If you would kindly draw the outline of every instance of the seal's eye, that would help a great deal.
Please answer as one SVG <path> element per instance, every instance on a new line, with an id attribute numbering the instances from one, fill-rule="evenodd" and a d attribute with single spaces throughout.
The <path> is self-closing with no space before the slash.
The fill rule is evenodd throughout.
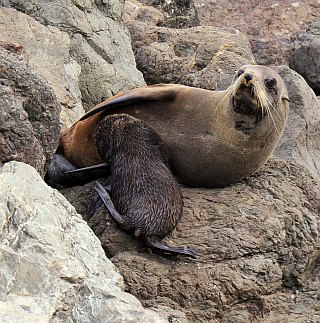
<path id="1" fill-rule="evenodd" d="M 266 87 L 269 89 L 275 88 L 274 87 L 276 83 L 275 79 L 267 78 L 264 82 Z"/>
<path id="2" fill-rule="evenodd" d="M 245 71 L 240 69 L 237 74 L 238 78 L 241 74 L 245 73 L 243 72 Z"/>

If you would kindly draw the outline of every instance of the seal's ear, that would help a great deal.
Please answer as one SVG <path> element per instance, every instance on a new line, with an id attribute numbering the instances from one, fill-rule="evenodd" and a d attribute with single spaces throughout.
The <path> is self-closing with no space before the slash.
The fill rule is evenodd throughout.
<path id="1" fill-rule="evenodd" d="M 289 97 L 284 95 L 283 97 L 282 95 L 282 100 L 286 100 L 287 102 L 291 102 L 289 98 Z"/>

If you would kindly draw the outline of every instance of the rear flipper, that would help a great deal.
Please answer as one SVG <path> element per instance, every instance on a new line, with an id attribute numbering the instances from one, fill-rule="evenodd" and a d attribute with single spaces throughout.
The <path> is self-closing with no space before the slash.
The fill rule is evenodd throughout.
<path id="1" fill-rule="evenodd" d="M 95 192 L 90 205 L 87 212 L 87 221 L 91 219 L 93 215 L 96 211 L 102 204 L 102 199 L 98 193 L 96 189 L 97 186 L 98 188 L 98 184 L 102 186 L 107 192 L 110 192 L 111 190 L 111 179 L 110 176 L 104 184 L 100 184 L 97 182 L 96 181 L 96 185 L 94 188 Z"/>
<path id="2" fill-rule="evenodd" d="M 54 183 L 67 186 L 80 185 L 84 184 L 102 176 L 108 175 L 108 172 L 106 171 L 106 167 L 97 170 L 91 171 L 84 171 L 82 172 L 73 165 L 70 161 L 66 159 L 66 157 L 60 154 L 56 153 L 53 158 L 47 170 L 45 177 L 45 181 L 50 184 L 54 184 Z"/>
<path id="3" fill-rule="evenodd" d="M 103 203 L 109 212 L 112 217 L 122 228 L 126 230 L 130 230 L 132 228 L 131 227 L 128 223 L 123 216 L 118 213 L 106 189 L 98 182 L 96 182 L 96 184 L 94 188 L 96 192 L 97 192 Z"/>
<path id="4" fill-rule="evenodd" d="M 111 200 L 110 196 L 104 186 L 97 182 L 96 186 L 94 188 L 98 194 L 102 201 L 113 218 L 123 229 L 128 230 L 132 229 L 130 224 L 126 221 L 124 217 L 117 212 Z M 197 252 L 194 248 L 180 247 L 170 247 L 160 242 L 160 241 L 150 237 L 146 237 L 145 239 L 148 246 L 152 247 L 166 253 L 183 255 L 195 258 L 197 257 Z"/>
<path id="5" fill-rule="evenodd" d="M 172 247 L 168 246 L 157 240 L 155 240 L 150 238 L 146 238 L 146 240 L 147 244 L 151 247 L 159 250 L 165 253 L 169 253 L 175 255 L 179 254 L 180 255 L 188 256 L 189 257 L 196 258 L 198 254 L 196 250 L 192 248 L 182 247 Z"/>

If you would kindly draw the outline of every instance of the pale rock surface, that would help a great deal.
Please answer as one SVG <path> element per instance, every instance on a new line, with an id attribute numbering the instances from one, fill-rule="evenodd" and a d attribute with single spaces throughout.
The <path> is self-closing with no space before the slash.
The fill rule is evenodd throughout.
<path id="1" fill-rule="evenodd" d="M 2 0 L 2 6 L 12 7 L 32 17 L 45 26 L 50 26 L 58 28 L 59 30 L 68 34 L 70 38 L 70 56 L 81 66 L 80 81 L 80 88 L 82 95 L 83 105 L 86 110 L 99 103 L 103 100 L 121 91 L 124 91 L 145 84 L 142 75 L 136 68 L 134 56 L 130 44 L 130 37 L 128 32 L 124 27 L 120 20 L 124 2 L 123 0 L 107 0 L 103 1 L 87 0 L 54 0 L 49 2 L 46 0 L 33 0 L 29 1 L 19 0 Z"/>
<path id="2" fill-rule="evenodd" d="M 47 186 L 31 166 L 18 162 L 8 162 L 0 170 L 0 321 L 8 323 L 25 322 L 148 322 L 166 322 L 167 320 L 150 310 L 145 310 L 135 297 L 122 291 L 124 287 L 122 278 L 113 265 L 106 257 L 98 239 L 69 203 L 58 191 Z"/>
<path id="3" fill-rule="evenodd" d="M 14 9 L 8 8 L 0 8 L 0 41 L 5 43 L 12 42 L 18 43 L 22 46 L 21 53 L 25 61 L 29 63 L 33 70 L 39 73 L 49 84 L 53 88 L 58 100 L 62 107 L 60 119 L 62 126 L 67 127 L 69 126 L 84 114 L 81 99 L 81 93 L 79 87 L 79 76 L 81 71 L 81 67 L 75 60 L 70 57 L 70 38 L 66 32 L 61 32 L 58 28 L 43 26 L 33 18 Z"/>

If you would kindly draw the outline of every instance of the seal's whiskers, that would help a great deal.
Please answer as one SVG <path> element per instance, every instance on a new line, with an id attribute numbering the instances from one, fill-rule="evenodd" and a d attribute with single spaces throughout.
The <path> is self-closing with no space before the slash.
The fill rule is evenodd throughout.
<path id="1" fill-rule="evenodd" d="M 225 105 L 226 101 L 230 101 L 233 94 L 233 92 L 231 92 L 231 88 L 229 87 L 226 91 L 225 95 L 223 95 L 223 97 L 218 102 L 217 106 L 214 108 L 213 113 L 214 115 L 217 110 L 218 112 L 218 110 L 222 105 L 225 109 L 228 105 L 226 103 Z"/>

